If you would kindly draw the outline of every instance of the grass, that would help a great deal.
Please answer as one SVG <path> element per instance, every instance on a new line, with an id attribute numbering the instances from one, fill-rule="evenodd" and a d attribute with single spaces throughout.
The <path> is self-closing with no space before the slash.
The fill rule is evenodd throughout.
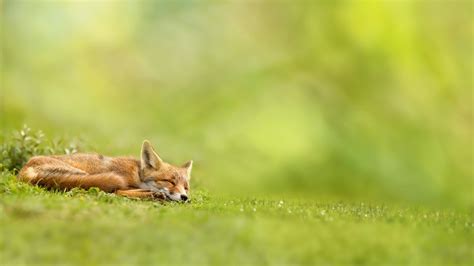
<path id="1" fill-rule="evenodd" d="M 354 264 L 469 265 L 473 264 L 473 233 L 474 225 L 471 212 L 379 205 L 360 202 L 354 203 L 288 199 L 215 197 L 203 191 L 194 191 L 190 204 L 164 203 L 137 200 L 120 197 L 93 189 L 88 191 L 74 190 L 68 192 L 50 191 L 18 182 L 13 175 L 4 173 L 0 183 L 1 265 L 28 264 L 52 264 L 56 263 L 78 265 L 125 264 L 259 265 L 274 264 Z"/>

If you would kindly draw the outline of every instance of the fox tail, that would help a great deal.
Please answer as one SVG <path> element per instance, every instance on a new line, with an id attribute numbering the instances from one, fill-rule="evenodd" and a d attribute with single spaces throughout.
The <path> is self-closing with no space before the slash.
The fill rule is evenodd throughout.
<path id="1" fill-rule="evenodd" d="M 119 189 L 123 189 L 125 186 L 125 180 L 112 172 L 96 174 L 89 174 L 79 169 L 68 167 L 67 169 L 64 167 L 54 167 L 45 165 L 47 166 L 33 166 L 22 169 L 18 176 L 21 181 L 49 188 L 70 189 L 77 187 L 84 188 L 98 187 L 100 189 L 106 192 L 113 192 Z"/>

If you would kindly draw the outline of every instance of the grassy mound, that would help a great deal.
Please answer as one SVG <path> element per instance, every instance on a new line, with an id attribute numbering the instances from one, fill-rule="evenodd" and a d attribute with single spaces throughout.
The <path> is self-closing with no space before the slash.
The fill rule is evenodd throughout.
<path id="1" fill-rule="evenodd" d="M 375 205 L 364 203 L 322 202 L 281 199 L 214 197 L 203 191 L 194 191 L 190 204 L 164 203 L 134 200 L 104 193 L 97 190 L 48 191 L 18 182 L 12 174 L 4 173 L 0 180 L 0 226 L 2 230 L 0 245 L 2 265 L 69 263 L 78 265 L 111 264 L 212 264 L 216 265 L 317 264 L 363 264 L 470 265 L 473 261 L 473 227 L 472 213 L 416 208 Z"/>

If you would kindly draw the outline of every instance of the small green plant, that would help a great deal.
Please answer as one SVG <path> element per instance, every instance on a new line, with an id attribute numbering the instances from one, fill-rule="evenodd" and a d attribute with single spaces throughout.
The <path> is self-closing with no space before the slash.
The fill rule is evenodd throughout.
<path id="1" fill-rule="evenodd" d="M 63 139 L 48 140 L 41 130 L 33 131 L 25 124 L 22 129 L 17 131 L 13 132 L 11 136 L 7 136 L 4 142 L 0 147 L 0 171 L 10 171 L 14 173 L 17 173 L 30 157 L 37 155 L 68 154 L 76 153 L 78 150 L 78 146 L 76 142 L 67 142 Z"/>

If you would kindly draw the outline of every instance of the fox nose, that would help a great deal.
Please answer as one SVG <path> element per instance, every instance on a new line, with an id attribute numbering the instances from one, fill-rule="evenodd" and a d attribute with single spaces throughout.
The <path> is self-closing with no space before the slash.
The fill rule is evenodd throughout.
<path id="1" fill-rule="evenodd" d="M 182 194 L 181 196 L 181 200 L 185 201 L 189 200 L 188 199 L 187 195 Z"/>

